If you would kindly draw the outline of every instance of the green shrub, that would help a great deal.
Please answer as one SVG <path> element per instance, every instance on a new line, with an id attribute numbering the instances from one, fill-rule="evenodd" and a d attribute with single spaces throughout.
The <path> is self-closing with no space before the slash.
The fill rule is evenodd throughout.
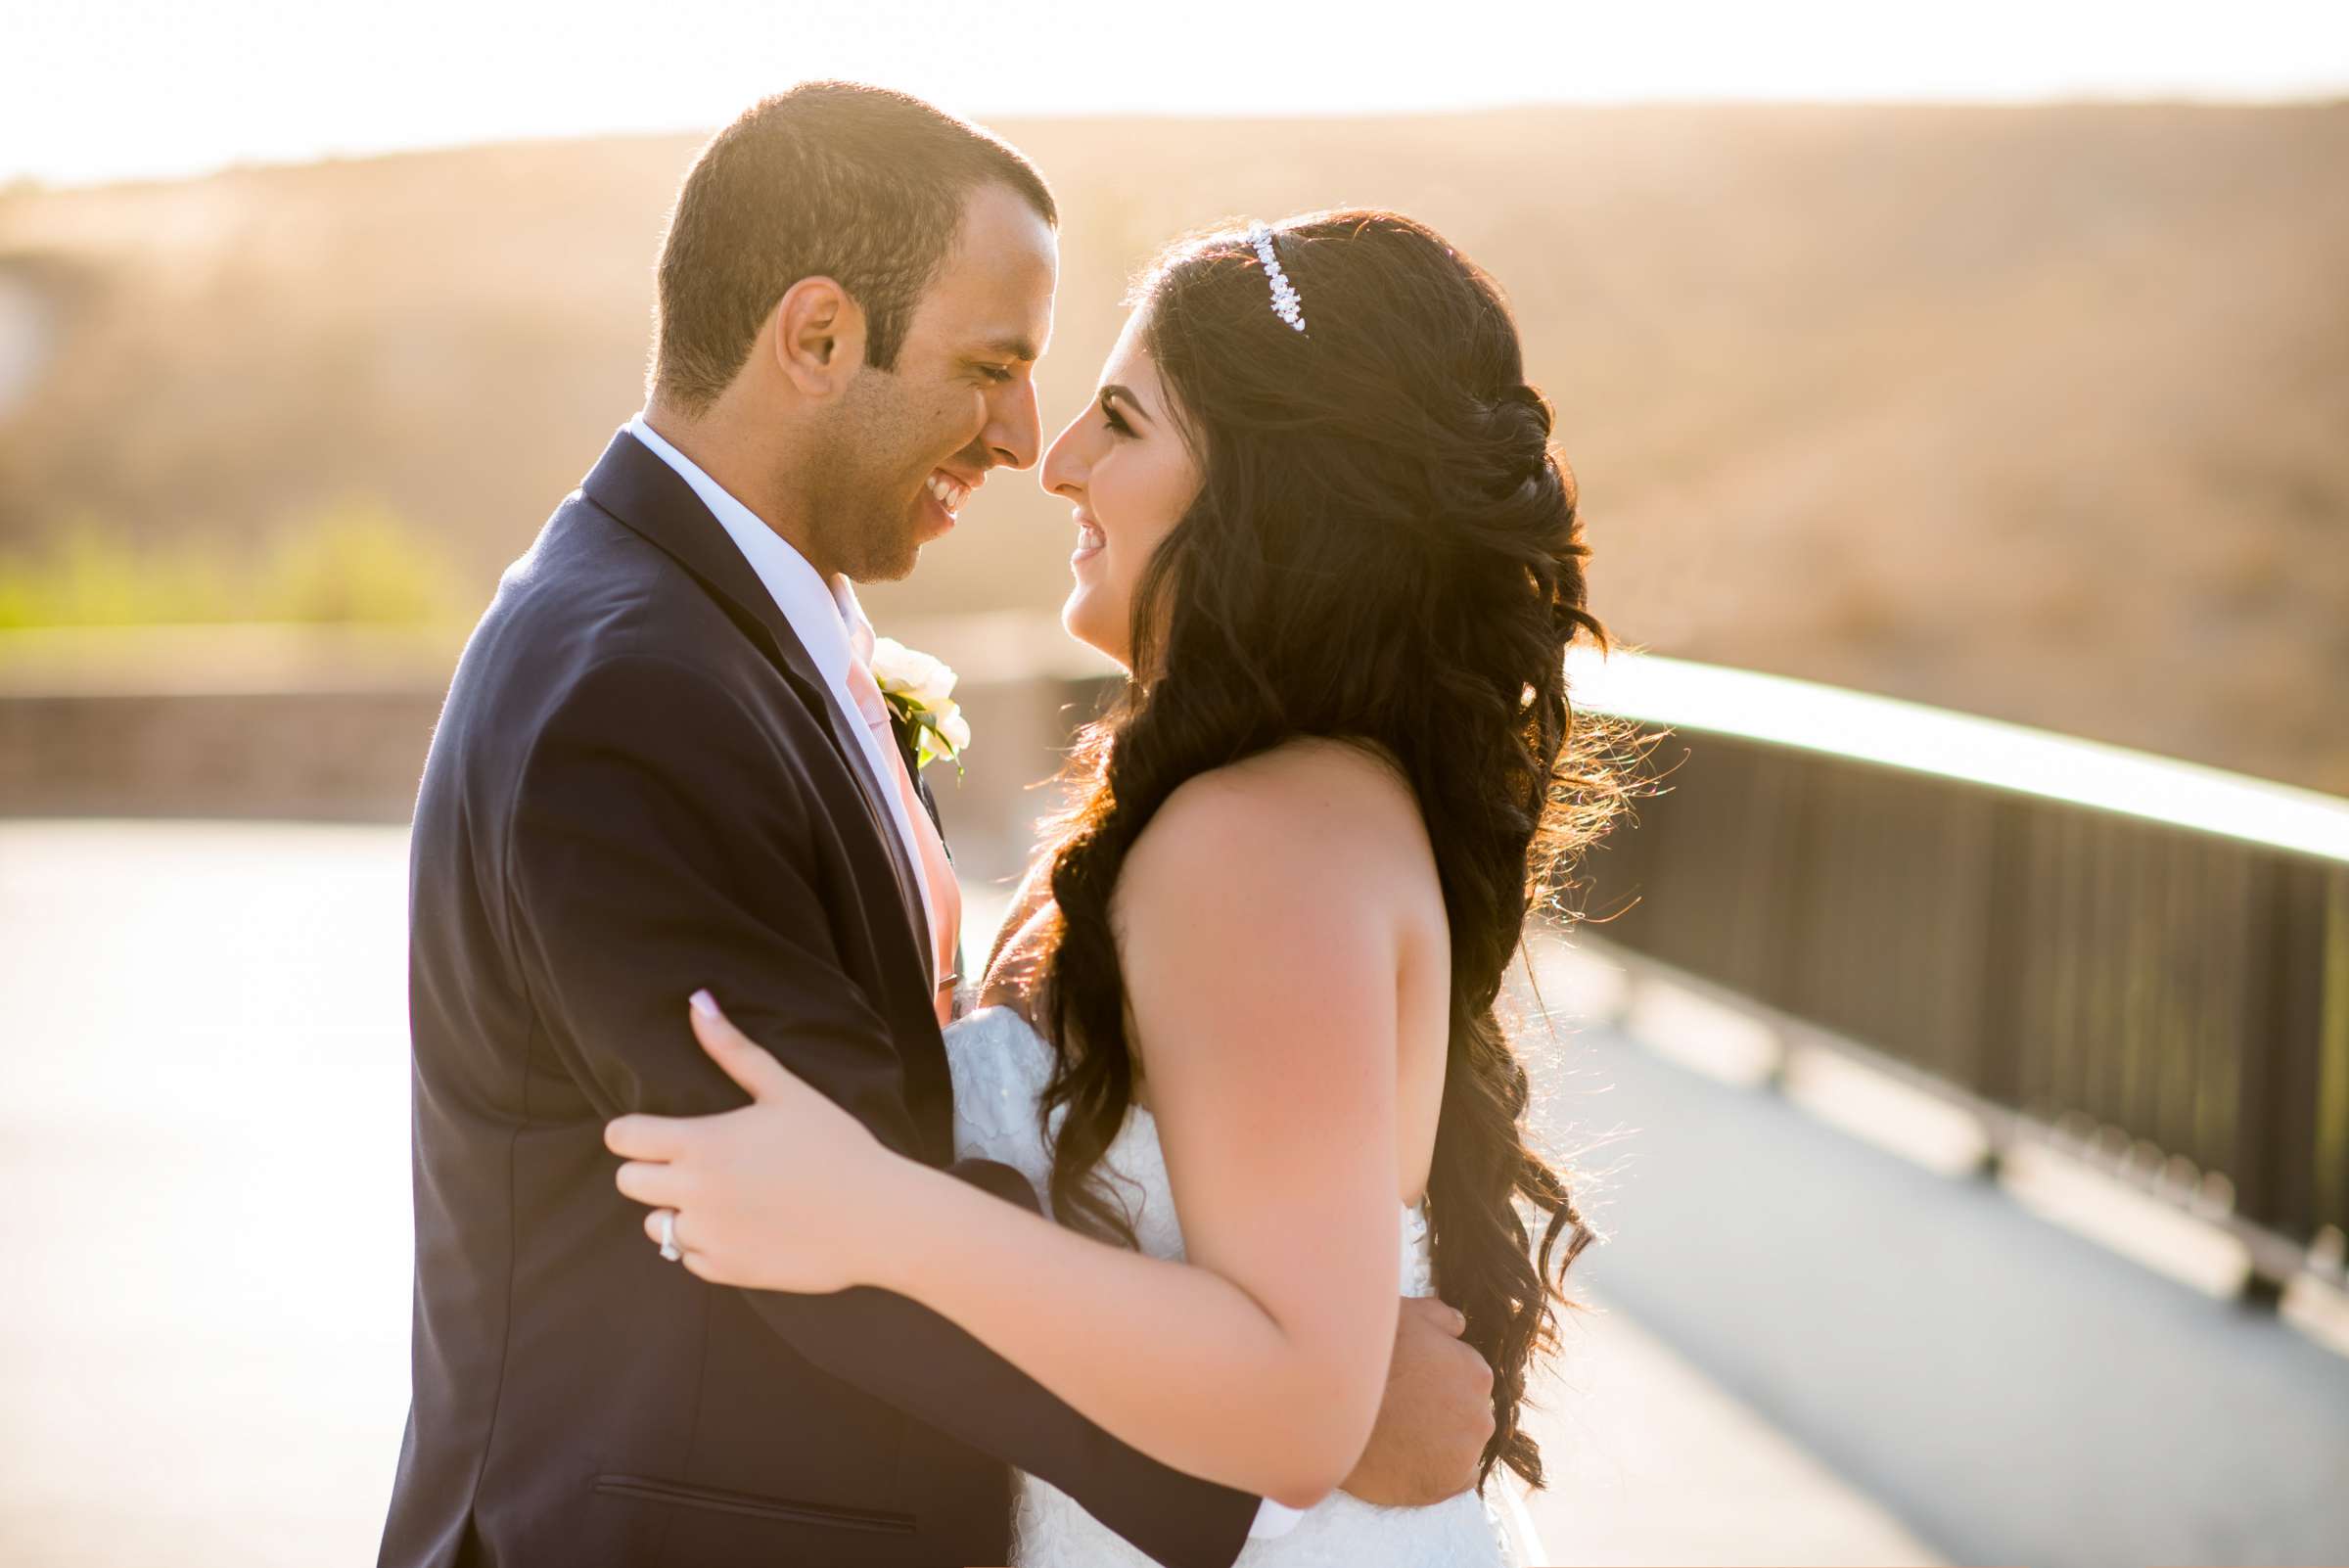
<path id="1" fill-rule="evenodd" d="M 328 623 L 429 624 L 447 620 L 459 607 L 456 569 L 440 548 L 381 503 L 354 501 L 336 506 L 306 525 L 281 530 L 265 548 L 241 552 L 217 540 L 185 540 L 167 546 L 136 545 L 100 522 L 84 519 L 57 532 L 43 550 L 0 552 L 0 628 L 230 623 L 260 621 Z"/>

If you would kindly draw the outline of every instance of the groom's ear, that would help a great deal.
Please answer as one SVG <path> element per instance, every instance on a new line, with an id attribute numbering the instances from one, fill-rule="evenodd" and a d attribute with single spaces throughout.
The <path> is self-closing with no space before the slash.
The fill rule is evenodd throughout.
<path id="1" fill-rule="evenodd" d="M 814 397 L 827 397 L 841 392 L 864 362 L 867 324 L 861 307 L 834 279 L 818 276 L 799 280 L 781 299 L 772 317 L 770 343 L 778 370 L 805 394 Z"/>

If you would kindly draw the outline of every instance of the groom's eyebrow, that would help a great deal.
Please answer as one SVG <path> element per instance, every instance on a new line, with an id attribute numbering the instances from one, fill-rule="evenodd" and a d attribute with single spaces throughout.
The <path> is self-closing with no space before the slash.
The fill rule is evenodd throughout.
<path id="1" fill-rule="evenodd" d="M 1024 335 L 989 339 L 978 346 L 981 353 L 1025 362 L 1034 362 L 1040 356 L 1033 340 Z"/>

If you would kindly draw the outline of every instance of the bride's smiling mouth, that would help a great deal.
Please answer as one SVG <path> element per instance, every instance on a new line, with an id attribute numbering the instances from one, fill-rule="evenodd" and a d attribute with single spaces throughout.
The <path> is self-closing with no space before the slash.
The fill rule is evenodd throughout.
<path id="1" fill-rule="evenodd" d="M 1106 535 L 1096 523 L 1081 510 L 1072 514 L 1078 529 L 1078 543 L 1071 557 L 1072 565 L 1084 561 L 1099 553 L 1106 546 Z"/>

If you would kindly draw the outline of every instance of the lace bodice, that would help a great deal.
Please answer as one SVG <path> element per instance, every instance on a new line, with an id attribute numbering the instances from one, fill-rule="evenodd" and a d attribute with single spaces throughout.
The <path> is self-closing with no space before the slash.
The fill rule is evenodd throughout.
<path id="1" fill-rule="evenodd" d="M 1036 1115 L 1052 1063 L 1049 1046 L 1009 1008 L 982 1009 L 951 1026 L 946 1036 L 953 1078 L 956 1157 L 991 1159 L 1019 1170 L 1042 1195 L 1048 1188 L 1050 1151 Z M 1182 1261 L 1186 1256 L 1154 1116 L 1137 1105 L 1104 1155 L 1114 1191 L 1126 1196 L 1140 1250 L 1153 1257 Z M 1415 1296 L 1433 1295 L 1432 1249 L 1423 1207 L 1402 1209 L 1401 1294 Z M 1056 1112 L 1051 1129 L 1056 1134 L 1061 1117 Z"/>
<path id="2" fill-rule="evenodd" d="M 1351 1568 L 1369 1561 L 1405 1568 L 1490 1568 L 1521 1559 L 1500 1544 L 1510 1533 L 1473 1493 L 1422 1510 L 1380 1508 L 1339 1493 L 1310 1511 L 1286 1535 L 1251 1542 L 1236 1568 Z M 1036 1113 L 1052 1064 L 1051 1048 L 1014 1011 L 986 1007 L 958 1021 L 944 1033 L 953 1080 L 956 1157 L 992 1159 L 1022 1172 L 1041 1195 L 1049 1185 L 1050 1150 Z M 1023 1568 L 1144 1568 L 1151 1560 L 1091 1518 L 1073 1499 L 1036 1478 L 1021 1475 L 1016 1490 L 1014 1563 Z M 1153 1257 L 1182 1261 L 1186 1257 L 1155 1118 L 1137 1106 L 1104 1154 L 1111 1189 L 1125 1199 L 1140 1250 Z M 1405 1295 L 1432 1295 L 1432 1247 L 1423 1208 L 1401 1209 L 1400 1284 Z"/>

